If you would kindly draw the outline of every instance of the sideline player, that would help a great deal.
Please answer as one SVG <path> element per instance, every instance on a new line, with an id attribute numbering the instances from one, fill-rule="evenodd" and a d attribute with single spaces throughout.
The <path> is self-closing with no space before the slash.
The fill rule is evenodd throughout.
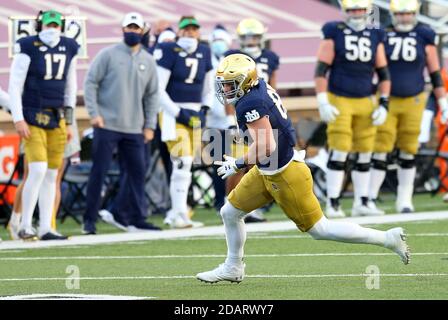
<path id="1" fill-rule="evenodd" d="M 38 202 L 40 216 L 38 237 L 42 240 L 59 240 L 68 238 L 59 234 L 53 229 L 51 224 L 55 202 L 58 168 L 62 165 L 64 149 L 67 141 L 72 138 L 73 109 L 76 98 L 76 78 L 75 59 L 79 47 L 75 40 L 60 35 L 65 20 L 59 12 L 52 10 L 39 13 L 36 27 L 37 35 L 23 38 L 17 41 L 15 45 L 15 55 L 12 63 L 9 84 L 10 106 L 16 130 L 24 142 L 25 156 L 28 162 L 28 176 L 23 187 L 22 198 L 22 217 L 19 236 L 22 240 L 36 239 L 36 234 L 32 227 L 32 218 L 35 206 Z"/>
<path id="2" fill-rule="evenodd" d="M 388 117 L 385 123 L 378 128 L 372 161 L 369 194 L 371 205 L 375 206 L 380 188 L 386 176 L 387 162 L 387 153 L 392 152 L 395 146 L 399 149 L 398 162 L 399 166 L 397 171 L 398 183 L 396 203 L 396 210 L 400 213 L 409 213 L 414 212 L 412 200 L 416 172 L 415 159 L 419 144 L 418 140 L 423 115 L 427 99 L 425 88 L 424 69 L 427 68 L 431 78 L 434 94 L 442 113 L 441 122 L 446 123 L 448 116 L 448 103 L 440 70 L 440 65 L 436 46 L 438 38 L 435 32 L 428 26 L 418 23 L 417 17 L 420 7 L 419 0 L 392 0 L 390 4 L 390 11 L 392 18 L 392 25 L 386 28 L 387 39 L 385 45 L 389 69 L 391 74 L 392 86 Z"/>
<path id="3" fill-rule="evenodd" d="M 201 143 L 201 126 L 205 126 L 205 114 L 204 110 L 212 105 L 213 97 L 213 68 L 211 58 L 211 52 L 209 47 L 199 42 L 200 34 L 200 25 L 194 16 L 182 16 L 178 25 L 178 38 L 176 42 L 159 43 L 154 52 L 154 56 L 158 65 L 157 69 L 159 81 L 160 100 L 162 111 L 160 119 L 161 135 L 162 141 L 166 142 L 172 160 L 173 166 L 170 182 L 171 209 L 167 213 L 164 223 L 173 228 L 186 228 L 204 226 L 201 222 L 192 221 L 189 216 L 189 210 L 187 204 L 187 198 L 192 176 L 191 170 L 194 157 L 200 151 Z"/>
<path id="4" fill-rule="evenodd" d="M 313 180 L 309 169 L 303 160 L 304 154 L 294 150 L 296 140 L 295 131 L 278 94 L 262 79 L 257 76 L 255 63 L 250 57 L 240 54 L 234 54 L 227 57 L 220 63 L 216 75 L 218 93 L 223 103 L 229 103 L 235 106 L 239 126 L 244 132 L 248 132 L 252 141 L 246 154 L 240 158 L 224 157 L 225 161 L 216 163 L 220 166 L 218 172 L 224 180 L 250 164 L 256 164 L 243 178 L 237 186 L 230 194 L 226 203 L 221 210 L 227 241 L 227 259 L 214 270 L 197 274 L 197 279 L 212 283 L 225 280 L 235 282 L 243 281 L 245 265 L 243 260 L 246 235 L 244 217 L 248 213 L 272 201 L 276 202 L 301 231 L 309 233 L 316 240 L 331 240 L 343 242 L 373 244 L 387 248 L 397 253 L 405 265 L 409 263 L 410 255 L 403 228 L 394 228 L 387 231 L 380 231 L 362 227 L 354 223 L 328 220 L 323 214 L 318 201 L 313 192 Z"/>
<path id="5" fill-rule="evenodd" d="M 322 28 L 323 38 L 318 51 L 318 61 L 315 74 L 316 90 L 320 116 L 323 122 L 328 123 L 327 132 L 330 154 L 327 166 L 327 202 L 325 214 L 330 218 L 336 218 L 346 216 L 339 203 L 348 153 L 352 152 L 357 153 L 357 160 L 354 169 L 351 173 L 354 192 L 354 200 L 352 210 L 352 216 L 365 215 L 380 215 L 385 213 L 369 205 L 368 199 L 369 193 L 369 182 L 371 157 L 375 141 L 376 127 L 384 123 L 387 117 L 388 104 L 391 85 L 384 45 L 385 34 L 383 30 L 368 25 L 368 15 L 372 8 L 372 0 L 341 0 L 341 6 L 346 15 L 346 20 L 326 23 Z M 379 105 L 376 105 L 372 96 L 374 88 L 372 82 L 375 70 L 378 75 L 379 81 L 378 89 L 380 94 Z M 328 81 L 326 75 L 328 70 L 330 73 Z"/>

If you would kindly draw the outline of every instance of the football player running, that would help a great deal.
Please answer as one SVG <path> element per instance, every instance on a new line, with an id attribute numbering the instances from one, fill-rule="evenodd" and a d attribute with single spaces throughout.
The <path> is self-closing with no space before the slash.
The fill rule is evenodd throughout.
<path id="1" fill-rule="evenodd" d="M 387 117 L 389 96 L 391 85 L 383 41 L 385 37 L 384 30 L 368 26 L 368 15 L 372 8 L 372 0 L 341 0 L 341 5 L 347 17 L 345 21 L 329 22 L 322 27 L 323 39 L 318 50 L 318 60 L 315 76 L 316 90 L 320 116 L 323 121 L 328 123 L 327 132 L 330 154 L 327 166 L 327 195 L 326 216 L 330 218 L 345 217 L 339 202 L 348 152 L 358 153 L 357 161 L 351 175 L 354 192 L 354 199 L 352 211 L 352 216 L 361 215 L 379 215 L 384 213 L 374 207 L 370 207 L 368 201 L 368 192 L 371 156 L 374 147 L 376 127 L 384 123 Z M 372 82 L 375 70 L 378 75 L 379 81 L 378 89 L 380 94 L 379 105 L 375 105 L 372 95 L 374 90 Z M 329 70 L 329 80 L 325 76 Z"/>
<path id="2" fill-rule="evenodd" d="M 201 143 L 201 128 L 205 123 L 205 114 L 204 110 L 212 105 L 213 97 L 213 69 L 209 47 L 199 42 L 200 33 L 198 20 L 191 16 L 185 16 L 180 19 L 179 25 L 178 38 L 176 42 L 159 43 L 154 52 L 154 57 L 157 61 L 162 110 L 160 122 L 162 141 L 166 142 L 172 159 L 173 167 L 170 182 L 171 209 L 167 213 L 164 223 L 174 228 L 201 227 L 203 223 L 192 221 L 189 216 L 189 210 L 187 204 L 187 196 L 192 176 L 191 169 L 194 156 L 200 151 Z"/>
<path id="3" fill-rule="evenodd" d="M 224 56 L 237 53 L 242 53 L 251 57 L 256 63 L 258 76 L 264 79 L 272 88 L 276 89 L 277 71 L 279 67 L 279 56 L 274 52 L 266 48 L 265 47 L 265 35 L 268 29 L 259 20 L 252 18 L 247 18 L 240 21 L 237 27 L 236 31 L 241 49 L 233 49 L 226 52 Z M 268 205 L 264 208 L 258 209 L 246 216 L 245 222 L 262 222 L 266 221 L 263 212 L 267 210 L 270 205 Z M 238 184 L 245 172 L 244 170 L 228 180 L 228 189 L 231 190 Z"/>
<path id="4" fill-rule="evenodd" d="M 18 40 L 15 46 L 15 54 L 11 67 L 9 84 L 10 106 L 16 131 L 23 140 L 26 158 L 28 163 L 28 176 L 23 186 L 22 205 L 22 216 L 19 234 L 20 238 L 26 240 L 35 239 L 36 235 L 32 225 L 33 212 L 38 201 L 39 207 L 39 228 L 38 237 L 42 240 L 62 240 L 68 238 L 57 233 L 52 227 L 52 218 L 55 202 L 58 171 L 62 164 L 65 145 L 72 137 L 73 108 L 76 102 L 76 67 L 75 60 L 79 47 L 76 41 L 60 35 L 63 29 L 64 19 L 59 12 L 51 10 L 40 13 L 37 19 L 36 36 L 29 36 Z"/>
<path id="5" fill-rule="evenodd" d="M 258 77 L 255 63 L 248 55 L 234 54 L 223 59 L 218 68 L 216 75 L 217 93 L 223 103 L 228 103 L 235 106 L 239 128 L 250 135 L 251 143 L 246 154 L 238 159 L 226 156 L 222 162 L 218 162 L 219 167 L 218 172 L 224 180 L 250 164 L 255 164 L 236 187 L 229 195 L 228 200 L 220 211 L 224 224 L 228 251 L 226 261 L 213 270 L 197 274 L 197 279 L 211 283 L 222 281 L 241 282 L 244 277 L 245 264 L 243 263 L 244 247 L 246 237 L 244 215 L 272 201 L 276 202 L 301 231 L 309 233 L 316 240 L 331 240 L 343 242 L 373 244 L 387 248 L 398 254 L 404 264 L 409 264 L 410 254 L 402 228 L 394 228 L 387 231 L 380 231 L 362 227 L 353 223 L 328 220 L 323 214 L 318 201 L 313 192 L 313 180 L 309 169 L 303 160 L 305 154 L 294 150 L 296 139 L 295 131 L 278 94 L 262 79 Z"/>
<path id="6" fill-rule="evenodd" d="M 419 0 L 392 0 L 390 4 L 390 11 L 392 18 L 392 25 L 385 29 L 387 37 L 385 44 L 392 84 L 389 112 L 386 122 L 378 128 L 374 150 L 372 171 L 369 190 L 370 203 L 374 206 L 381 186 L 385 178 L 387 165 L 387 153 L 391 152 L 395 146 L 399 149 L 398 160 L 399 167 L 397 171 L 398 181 L 396 204 L 396 211 L 402 213 L 410 213 L 414 211 L 412 200 L 414 181 L 416 173 L 415 158 L 419 145 L 418 140 L 427 97 L 424 91 L 425 86 L 424 71 L 426 66 L 430 75 L 435 96 L 441 109 L 441 122 L 446 123 L 448 116 L 448 104 L 440 70 L 440 66 L 437 51 L 437 34 L 428 26 L 418 23 L 417 16 L 420 6 Z"/>

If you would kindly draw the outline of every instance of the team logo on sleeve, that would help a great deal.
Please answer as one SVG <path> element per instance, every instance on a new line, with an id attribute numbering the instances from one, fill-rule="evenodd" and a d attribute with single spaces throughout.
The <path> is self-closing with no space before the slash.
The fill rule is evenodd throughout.
<path id="1" fill-rule="evenodd" d="M 260 118 L 260 114 L 255 109 L 249 112 L 246 112 L 245 116 L 246 120 L 246 122 L 250 122 L 249 123 L 259 119 Z"/>

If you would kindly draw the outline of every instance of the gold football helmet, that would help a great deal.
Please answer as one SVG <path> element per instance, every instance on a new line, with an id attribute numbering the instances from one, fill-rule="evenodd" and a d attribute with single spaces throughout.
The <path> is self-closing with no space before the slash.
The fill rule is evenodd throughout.
<path id="1" fill-rule="evenodd" d="M 267 29 L 259 20 L 252 18 L 244 19 L 238 24 L 236 32 L 239 38 L 240 46 L 242 51 L 247 54 L 256 59 L 261 53 L 261 51 L 264 47 L 264 36 L 267 30 Z"/>
<path id="2" fill-rule="evenodd" d="M 342 9 L 346 15 L 346 21 L 348 25 L 356 31 L 360 31 L 366 28 L 369 15 L 372 10 L 372 0 L 339 0 L 340 5 Z M 360 10 L 365 9 L 365 13 L 356 13 L 352 11 L 356 10 Z"/>
<path id="3" fill-rule="evenodd" d="M 397 31 L 408 32 L 412 30 L 418 23 L 417 19 L 417 15 L 420 9 L 420 2 L 417 0 L 391 0 L 390 5 L 390 11 L 392 19 L 392 23 Z"/>
<path id="4" fill-rule="evenodd" d="M 223 104 L 234 104 L 254 86 L 258 84 L 258 77 L 256 68 L 256 64 L 252 58 L 244 54 L 231 54 L 223 59 L 218 66 L 216 73 L 216 94 L 219 101 Z"/>

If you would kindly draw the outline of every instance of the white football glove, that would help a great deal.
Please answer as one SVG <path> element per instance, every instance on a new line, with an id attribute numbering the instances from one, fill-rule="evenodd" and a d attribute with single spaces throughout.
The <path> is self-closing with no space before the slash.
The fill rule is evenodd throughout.
<path id="1" fill-rule="evenodd" d="M 319 111 L 320 117 L 323 122 L 328 123 L 333 122 L 340 113 L 338 109 L 329 103 L 326 91 L 321 93 L 317 94 L 317 98 L 319 107 Z"/>
<path id="2" fill-rule="evenodd" d="M 389 98 L 385 96 L 382 96 L 379 101 L 379 106 L 372 114 L 372 123 L 374 126 L 378 126 L 382 125 L 386 121 L 388 112 Z"/>
<path id="3" fill-rule="evenodd" d="M 441 117 L 440 120 L 442 124 L 447 124 L 448 118 L 448 101 L 446 97 L 445 97 L 438 99 L 438 104 L 440 108 L 441 113 Z"/>
<path id="4" fill-rule="evenodd" d="M 225 161 L 215 161 L 214 164 L 220 166 L 217 170 L 218 175 L 224 180 L 225 179 L 229 177 L 234 175 L 244 167 L 246 165 L 243 163 L 236 163 L 238 162 L 236 161 L 241 162 L 241 159 L 238 159 L 225 155 L 223 156 Z"/>
<path id="5" fill-rule="evenodd" d="M 388 112 L 386 108 L 382 106 L 380 106 L 373 112 L 372 117 L 372 122 L 374 126 L 379 126 L 383 124 L 386 121 Z"/>

